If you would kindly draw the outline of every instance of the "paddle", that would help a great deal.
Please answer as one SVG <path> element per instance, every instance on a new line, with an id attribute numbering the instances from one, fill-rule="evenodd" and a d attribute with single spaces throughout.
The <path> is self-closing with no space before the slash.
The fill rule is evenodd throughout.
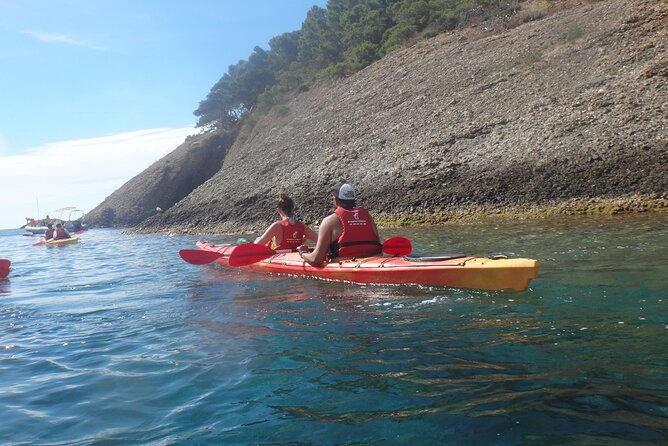
<path id="1" fill-rule="evenodd" d="M 239 245 L 231 252 L 229 260 L 229 265 L 234 267 L 245 266 L 258 262 L 278 253 L 291 251 L 275 251 L 263 245 L 259 245 L 250 243 Z M 410 240 L 403 237 L 394 237 L 385 241 L 382 245 L 383 252 L 389 255 L 395 256 L 406 255 L 410 254 L 412 248 Z"/>
<path id="2" fill-rule="evenodd" d="M 217 252 L 196 249 L 183 249 L 178 252 L 181 258 L 188 263 L 195 265 L 201 265 L 210 263 L 223 256 L 224 255 Z"/>
<path id="3" fill-rule="evenodd" d="M 9 268 L 11 264 L 10 260 L 6 259 L 0 259 L 0 279 L 2 279 L 8 276 L 9 272 Z"/>
<path id="4" fill-rule="evenodd" d="M 273 250 L 263 245 L 259 245 L 252 243 L 246 243 L 237 246 L 233 249 L 230 258 L 230 266 L 242 266 L 255 263 L 278 253 L 291 252 L 291 250 L 283 250 L 279 251 Z M 180 257 L 188 263 L 195 265 L 201 265 L 210 263 L 225 255 L 217 252 L 197 249 L 183 249 L 179 251 Z"/>
<path id="5" fill-rule="evenodd" d="M 75 235 L 80 235 L 84 233 L 84 230 L 80 230 L 73 233 Z"/>
<path id="6" fill-rule="evenodd" d="M 228 262 L 231 267 L 238 267 L 253 264 L 279 253 L 292 252 L 289 250 L 282 250 L 278 251 L 270 249 L 266 246 L 252 243 L 245 243 L 235 247 L 230 254 Z M 195 249 L 183 249 L 179 251 L 180 257 L 188 263 L 195 265 L 201 265 L 211 263 L 224 255 L 217 252 Z M 383 252 L 389 255 L 396 256 L 409 255 L 412 249 L 410 240 L 403 237 L 394 237 L 385 241 L 382 245 Z"/>
<path id="7" fill-rule="evenodd" d="M 279 250 L 281 251 L 274 250 L 266 246 L 253 243 L 248 243 L 246 244 L 242 244 L 235 247 L 230 254 L 228 262 L 230 266 L 237 267 L 249 265 L 260 261 L 279 253 L 292 252 L 292 250 Z"/>
<path id="8" fill-rule="evenodd" d="M 404 237 L 399 236 L 393 237 L 385 241 L 382 245 L 382 249 L 384 253 L 389 255 L 396 256 L 404 256 L 410 254 L 412 250 L 412 246 L 411 241 Z"/>

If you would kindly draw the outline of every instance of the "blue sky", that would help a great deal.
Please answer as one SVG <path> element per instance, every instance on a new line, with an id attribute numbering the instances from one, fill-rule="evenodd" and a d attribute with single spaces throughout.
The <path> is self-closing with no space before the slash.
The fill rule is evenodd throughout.
<path id="1" fill-rule="evenodd" d="M 51 209 L 74 205 L 88 211 L 125 182 L 181 143 L 196 121 L 192 113 L 229 66 L 249 56 L 255 46 L 267 48 L 270 37 L 299 28 L 312 5 L 326 6 L 326 0 L 182 0 L 0 0 L 0 188 L 15 191 L 9 198 L 5 192 L 0 202 L 0 228 L 18 227 L 37 212 L 35 202 L 39 199 L 41 216 Z M 124 154 L 123 166 L 109 166 L 107 150 Z"/>

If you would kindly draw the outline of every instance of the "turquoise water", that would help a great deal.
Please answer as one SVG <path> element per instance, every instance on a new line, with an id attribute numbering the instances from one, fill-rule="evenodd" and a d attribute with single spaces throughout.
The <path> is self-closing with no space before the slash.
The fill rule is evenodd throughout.
<path id="1" fill-rule="evenodd" d="M 510 294 L 438 288 L 362 286 L 309 279 L 267 276 L 211 266 L 197 267 L 181 262 L 177 249 L 192 248 L 197 236 L 125 235 L 115 230 L 89 230 L 81 244 L 59 248 L 33 247 L 36 238 L 20 236 L 21 231 L 0 231 L 0 256 L 14 261 L 10 278 L 0 284 L 0 445 L 216 444 L 235 445 L 526 445 L 615 445 L 668 444 L 668 218 L 653 216 L 630 217 L 493 224 L 450 225 L 437 228 L 401 228 L 384 231 L 383 236 L 406 235 L 413 241 L 415 251 L 523 256 L 541 259 L 541 274 L 527 292 Z M 239 235 L 205 237 L 216 242 L 233 242 Z"/>

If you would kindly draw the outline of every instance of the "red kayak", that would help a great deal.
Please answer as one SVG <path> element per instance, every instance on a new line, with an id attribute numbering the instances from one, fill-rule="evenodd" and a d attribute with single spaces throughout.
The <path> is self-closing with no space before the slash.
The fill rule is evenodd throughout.
<path id="1" fill-rule="evenodd" d="M 11 262 L 10 260 L 6 259 L 0 259 L 0 279 L 3 279 L 7 277 L 9 273 Z"/>
<path id="2" fill-rule="evenodd" d="M 250 244 L 244 245 L 217 245 L 205 242 L 197 242 L 197 250 L 182 250 L 180 254 L 183 259 L 193 264 L 202 264 L 215 262 L 223 266 L 237 266 L 245 270 L 279 274 L 302 276 L 364 284 L 406 284 L 494 290 L 522 291 L 527 289 L 531 280 L 537 276 L 539 265 L 538 260 L 530 259 L 487 258 L 460 255 L 426 256 L 393 256 L 381 255 L 363 258 L 336 258 L 320 267 L 313 267 L 300 258 L 297 252 L 274 252 L 263 246 Z M 263 250 L 269 251 L 263 260 L 256 261 L 252 255 Z M 247 252 L 251 259 L 246 262 L 238 258 Z M 243 254 L 235 255 L 235 250 L 245 250 Z"/>

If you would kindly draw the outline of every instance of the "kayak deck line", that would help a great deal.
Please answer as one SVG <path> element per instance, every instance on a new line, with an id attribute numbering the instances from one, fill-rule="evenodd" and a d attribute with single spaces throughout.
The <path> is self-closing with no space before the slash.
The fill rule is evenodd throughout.
<path id="1" fill-rule="evenodd" d="M 402 259 L 402 256 L 388 256 L 381 262 L 373 262 L 379 257 L 362 258 L 358 259 L 354 258 L 331 262 L 327 266 L 338 263 L 341 266 L 346 263 L 355 263 L 354 268 L 377 268 L 400 269 L 435 269 L 440 269 L 444 266 L 459 267 L 466 267 L 468 262 L 475 261 L 479 261 L 481 265 L 486 265 L 502 259 L 485 258 L 481 257 L 469 256 L 464 259 L 458 258 L 456 263 L 445 263 L 449 261 L 439 261 L 439 265 L 420 263 L 412 263 L 409 265 L 402 264 L 398 265 L 390 263 L 395 259 Z M 266 263 L 276 263 L 284 265 L 290 265 L 289 259 L 283 260 L 279 258 L 287 253 L 280 253 L 262 261 Z M 365 261 L 369 262 L 367 266 Z"/>
<path id="2" fill-rule="evenodd" d="M 316 278 L 362 284 L 386 284 L 440 286 L 459 288 L 469 288 L 496 291 L 506 290 L 523 292 L 537 275 L 539 266 L 538 260 L 522 258 L 513 259 L 464 256 L 444 260 L 410 261 L 401 256 L 385 256 L 381 255 L 362 258 L 338 258 L 318 267 L 308 264 L 295 252 L 275 254 L 261 261 L 240 267 L 245 270 Z M 229 268 L 229 258 L 235 247 L 234 245 L 219 245 L 203 242 L 196 242 L 197 249 L 215 252 L 221 255 L 214 262 Z"/>

